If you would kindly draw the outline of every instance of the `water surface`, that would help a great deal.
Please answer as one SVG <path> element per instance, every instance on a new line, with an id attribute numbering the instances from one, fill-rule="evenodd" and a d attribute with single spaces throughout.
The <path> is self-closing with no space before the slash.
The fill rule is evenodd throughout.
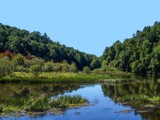
<path id="1" fill-rule="evenodd" d="M 62 114 L 58 114 L 58 115 L 47 113 L 49 114 L 37 115 L 33 116 L 7 117 L 3 117 L 2 116 L 3 120 L 17 119 L 15 120 L 99 120 L 97 119 L 104 120 L 159 120 L 160 116 L 160 114 L 156 113 L 157 114 L 153 113 L 141 114 L 137 113 L 135 109 L 130 105 L 127 106 L 120 103 L 116 103 L 114 100 L 114 97 L 130 94 L 144 93 L 148 95 L 154 94 L 155 95 L 159 95 L 160 86 L 159 83 L 155 82 L 156 81 L 153 81 L 149 82 L 135 82 L 124 84 L 125 83 L 113 84 L 98 84 L 76 85 L 47 85 L 49 84 L 41 85 L 19 85 L 19 86 L 15 84 L 15 85 L 10 84 L 0 85 L 1 93 L 1 100 L 3 96 L 7 100 L 11 99 L 8 96 L 13 97 L 13 93 L 17 91 L 17 88 L 19 91 L 27 87 L 31 90 L 29 94 L 36 95 L 40 96 L 40 94 L 50 94 L 51 96 L 60 95 L 80 95 L 85 98 L 89 101 L 91 105 L 73 109 L 68 109 Z M 8 92 L 8 94 L 3 93 L 7 88 L 8 86 L 8 90 L 12 89 L 12 91 Z M 131 111 L 127 113 L 121 111 L 123 110 L 131 110 Z"/>

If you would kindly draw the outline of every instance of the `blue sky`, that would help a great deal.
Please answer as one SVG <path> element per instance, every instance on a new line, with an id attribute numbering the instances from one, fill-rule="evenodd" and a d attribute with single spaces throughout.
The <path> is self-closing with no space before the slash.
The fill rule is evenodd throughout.
<path id="1" fill-rule="evenodd" d="M 91 54 L 96 54 L 97 56 L 101 56 L 106 46 L 110 46 L 117 40 L 123 41 L 125 38 L 129 38 L 138 30 L 142 30 L 144 26 L 153 25 L 155 21 L 160 21 L 160 6 L 160 0 L 0 0 L 1 7 L 0 8 L 0 23 L 6 24 L 31 31 L 39 31 L 43 34 L 45 31 L 53 41 L 59 41 L 60 43 Z"/>

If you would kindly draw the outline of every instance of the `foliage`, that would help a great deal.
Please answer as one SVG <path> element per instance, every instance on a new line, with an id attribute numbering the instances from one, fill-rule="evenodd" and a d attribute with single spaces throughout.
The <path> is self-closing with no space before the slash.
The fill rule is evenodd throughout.
<path id="1" fill-rule="evenodd" d="M 61 106 L 66 107 L 77 107 L 87 102 L 87 100 L 78 95 L 73 96 L 69 96 L 65 95 L 63 96 L 59 96 L 61 97 L 56 98 L 52 101 L 52 105 L 55 101 L 59 101 L 61 104 Z"/>
<path id="2" fill-rule="evenodd" d="M 124 39 L 126 40 L 122 43 L 119 41 L 115 42 L 111 47 L 106 47 L 106 48 L 101 58 L 103 62 L 102 61 L 102 66 L 106 66 L 110 68 L 114 67 L 119 69 L 125 71 L 136 73 L 159 73 L 160 65 L 160 52 L 159 54 L 160 48 L 160 22 L 155 22 L 154 26 L 150 27 L 151 26 L 144 27 L 143 31 L 137 31 L 135 35 L 132 38 L 128 39 Z"/>
<path id="3" fill-rule="evenodd" d="M 111 77 L 110 75 L 102 74 L 98 74 L 92 73 L 88 74 L 82 73 L 76 73 L 70 72 L 66 73 L 58 72 L 45 72 L 39 73 L 36 75 L 33 73 L 19 72 L 15 72 L 15 73 L 11 75 L 13 76 L 7 76 L 3 78 L 0 82 L 8 82 L 12 83 L 10 82 L 21 83 L 47 83 L 45 82 L 52 83 L 90 83 L 101 82 L 105 82 L 109 79 L 115 79 L 118 78 L 113 76 Z"/>
<path id="4" fill-rule="evenodd" d="M 41 65 L 36 64 L 31 66 L 31 70 L 34 75 L 38 75 L 38 73 L 42 72 L 42 68 Z"/>
<path id="5" fill-rule="evenodd" d="M 16 65 L 14 71 L 19 72 L 29 72 L 29 69 L 24 67 L 20 65 L 17 66 Z"/>
<path id="6" fill-rule="evenodd" d="M 66 96 L 61 94 L 63 94 L 68 91 L 75 90 L 79 88 L 81 86 L 77 85 L 73 85 L 60 84 L 62 85 L 56 84 L 10 84 L 1 84 L 0 87 L 0 114 L 3 115 L 9 116 L 12 115 L 12 116 L 17 115 L 22 115 L 35 112 L 41 113 L 48 111 L 53 112 L 57 112 L 56 108 L 57 109 L 60 109 L 65 110 L 65 108 L 72 107 L 77 107 L 81 106 L 86 105 L 87 102 L 88 101 L 80 96 Z M 60 94 L 63 95 L 61 96 L 56 96 Z M 3 94 L 6 93 L 8 94 Z"/>
<path id="7" fill-rule="evenodd" d="M 54 63 L 52 62 L 49 62 L 45 63 L 43 67 L 43 71 L 48 72 L 49 72 L 53 71 L 54 67 Z"/>
<path id="8" fill-rule="evenodd" d="M 91 73 L 90 72 L 90 68 L 87 66 L 86 65 L 83 69 L 83 72 L 87 74 Z"/>
<path id="9" fill-rule="evenodd" d="M 7 113 L 18 112 L 18 108 L 13 106 L 7 106 L 9 107 L 4 107 L 3 110 L 4 113 Z"/>
<path id="10" fill-rule="evenodd" d="M 13 72 L 14 66 L 12 62 L 10 61 L 8 57 L 3 57 L 5 58 L 0 59 L 0 77 L 5 77 L 3 76 L 9 75 Z"/>
<path id="11" fill-rule="evenodd" d="M 30 111 L 37 111 L 35 112 L 42 111 L 46 111 L 49 107 L 49 99 L 47 98 L 43 98 L 39 99 L 34 103 L 33 104 L 30 109 L 32 110 Z"/>
<path id="12" fill-rule="evenodd" d="M 62 62 L 64 60 L 68 61 L 66 62 L 70 64 L 72 63 L 72 62 L 76 64 L 77 68 L 80 70 L 82 70 L 84 66 L 89 66 L 89 68 L 91 63 L 92 70 L 93 69 L 99 67 L 100 63 L 98 59 L 95 55 L 87 54 L 83 52 L 78 51 L 71 47 L 67 47 L 64 45 L 62 45 L 58 42 L 54 42 L 48 37 L 46 33 L 42 35 L 40 32 L 35 31 L 30 33 L 29 31 L 25 30 L 21 30 L 17 28 L 8 26 L 6 25 L 0 24 L 0 53 L 4 53 L 6 52 L 4 51 L 9 51 L 12 53 L 18 54 L 19 53 L 23 55 L 28 57 L 28 60 L 32 55 L 45 60 L 46 61 Z M 15 63 L 19 65 L 23 65 L 23 60 L 22 56 L 18 55 L 15 59 Z M 13 57 L 15 55 L 13 54 L 7 54 L 11 57 Z M 0 57 L 5 55 L 3 54 L 0 56 Z M 94 60 L 93 62 L 91 61 Z"/>
<path id="13" fill-rule="evenodd" d="M 63 96 L 53 98 L 55 99 L 50 99 L 47 97 L 42 98 L 38 99 L 33 105 L 32 104 L 30 110 L 33 111 L 37 111 L 35 112 L 41 111 L 39 112 L 44 111 L 55 108 L 59 109 L 57 108 L 64 109 L 70 107 L 77 107 L 81 106 L 85 103 L 87 103 L 87 100 L 83 98 L 80 96 L 69 96 L 65 95 Z"/>
<path id="14" fill-rule="evenodd" d="M 58 63 L 53 62 L 55 61 L 50 61 L 46 62 L 42 59 L 34 56 L 30 56 L 28 60 L 28 58 L 21 55 L 22 54 L 17 54 L 12 58 L 4 57 L 0 58 L 0 68 L 2 72 L 1 73 L 1 77 L 5 77 L 6 75 L 10 75 L 12 71 L 17 72 L 31 72 L 35 75 L 37 75 L 42 72 L 71 72 L 75 73 L 78 72 L 76 64 L 72 62 L 71 64 L 67 63 L 67 61 L 65 61 Z"/>
<path id="15" fill-rule="evenodd" d="M 149 78 L 148 81 L 136 81 L 127 83 L 111 84 L 104 84 L 102 85 L 102 89 L 105 95 L 110 97 L 111 98 L 116 102 L 122 102 L 124 104 L 131 105 L 135 107 L 141 107 L 143 108 L 146 104 L 157 105 L 159 106 L 160 104 L 160 95 L 159 91 L 160 87 L 160 83 L 159 83 L 153 78 L 154 79 Z"/>
<path id="16" fill-rule="evenodd" d="M 24 66 L 25 62 L 25 57 L 23 55 L 19 54 L 17 54 L 13 59 L 14 64 L 17 66 L 19 65 Z"/>

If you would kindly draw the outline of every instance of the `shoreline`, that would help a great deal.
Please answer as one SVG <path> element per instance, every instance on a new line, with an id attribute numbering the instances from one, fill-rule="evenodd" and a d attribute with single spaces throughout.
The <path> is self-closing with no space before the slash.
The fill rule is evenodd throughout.
<path id="1" fill-rule="evenodd" d="M 121 75 L 116 76 L 107 74 L 98 74 L 92 73 L 88 74 L 82 73 L 58 73 L 54 72 L 46 73 L 41 73 L 40 75 L 36 76 L 30 73 L 20 72 L 15 72 L 15 73 L 9 76 L 4 77 L 0 79 L 0 83 L 103 83 L 109 81 L 113 82 L 124 81 L 122 80 L 126 81 L 127 79 L 131 79 L 131 75 L 129 74 L 128 74 L 125 76 L 119 76 Z"/>
<path id="2" fill-rule="evenodd" d="M 50 114 L 59 115 L 65 113 L 66 110 L 70 109 L 74 109 L 87 106 L 91 106 L 91 105 L 87 100 L 87 102 L 80 105 L 71 107 L 67 107 L 66 109 L 56 108 L 52 108 L 48 110 L 44 111 L 38 111 L 32 112 L 34 111 L 30 112 L 29 112 L 22 110 L 18 112 L 6 114 L 4 113 L 0 113 L 0 117 L 3 117 L 1 118 L 6 117 L 12 117 L 27 116 L 35 116 L 39 115 Z"/>

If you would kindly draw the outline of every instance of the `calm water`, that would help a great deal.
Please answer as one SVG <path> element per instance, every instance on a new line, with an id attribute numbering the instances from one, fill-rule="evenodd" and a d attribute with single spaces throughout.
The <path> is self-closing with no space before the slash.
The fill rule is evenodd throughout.
<path id="1" fill-rule="evenodd" d="M 160 84 L 154 81 L 153 81 L 145 83 L 143 82 L 136 82 L 125 84 L 115 84 L 117 85 L 109 84 L 103 84 L 81 85 L 63 85 L 63 87 L 61 87 L 61 85 L 29 85 L 18 85 L 14 84 L 14 85 L 10 84 L 0 85 L 1 93 L 1 100 L 3 96 L 5 98 L 9 100 L 9 96 L 13 97 L 14 90 L 16 91 L 21 89 L 28 88 L 29 86 L 30 92 L 29 94 L 35 94 L 39 96 L 41 94 L 49 93 L 51 95 L 64 95 L 62 94 L 71 95 L 80 95 L 85 98 L 92 104 L 91 106 L 87 106 L 74 109 L 67 109 L 64 113 L 59 115 L 49 114 L 40 115 L 32 116 L 9 117 L 4 117 L 0 118 L 0 119 L 7 120 L 14 120 L 12 119 L 21 120 L 99 120 L 97 119 L 104 120 L 160 120 L 160 114 L 155 113 L 139 114 L 136 111 L 132 106 L 125 106 L 120 103 L 114 103 L 113 98 L 119 95 L 134 94 L 140 93 L 150 94 L 159 95 L 160 85 Z M 128 113 L 120 112 L 118 111 L 127 110 L 131 110 L 132 108 L 132 111 Z M 8 94 L 4 93 L 5 90 L 8 90 Z M 11 91 L 9 93 L 9 90 L 13 90 Z"/>

